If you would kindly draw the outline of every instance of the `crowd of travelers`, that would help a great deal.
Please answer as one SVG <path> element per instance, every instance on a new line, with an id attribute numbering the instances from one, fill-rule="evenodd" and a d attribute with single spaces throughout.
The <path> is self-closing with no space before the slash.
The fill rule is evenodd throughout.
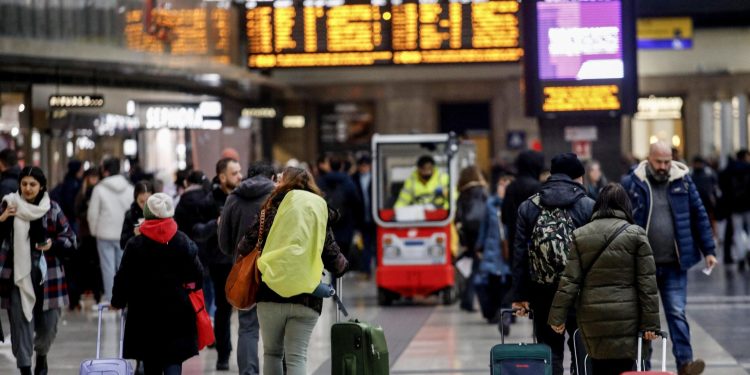
<path id="1" fill-rule="evenodd" d="M 231 353 L 235 350 L 240 374 L 259 374 L 258 345 L 261 335 L 264 348 L 264 374 L 306 374 L 307 345 L 322 309 L 322 298 L 306 293 L 288 296 L 262 282 L 255 307 L 239 311 L 238 348 L 232 348 L 230 322 L 233 311 L 224 288 L 235 260 L 261 245 L 282 243 L 297 231 L 320 233 L 319 260 L 334 280 L 349 270 L 360 270 L 363 280 L 370 280 L 375 266 L 376 226 L 372 216 L 372 161 L 366 154 L 354 159 L 324 154 L 310 170 L 302 166 L 275 167 L 265 161 L 252 163 L 244 176 L 237 151 L 227 150 L 216 164 L 210 179 L 205 171 L 190 169 L 177 172 L 176 194 L 167 194 L 144 173 L 121 174 L 121 159 L 107 158 L 99 165 L 86 169 L 80 161 L 71 160 L 63 181 L 50 190 L 44 171 L 37 167 L 20 167 L 14 150 L 0 150 L 0 297 L 9 317 L 12 351 L 21 374 L 47 374 L 47 354 L 54 340 L 63 307 L 81 310 L 83 296 L 90 292 L 97 303 L 128 310 L 124 347 L 124 357 L 138 360 L 137 373 L 180 374 L 182 362 L 198 353 L 195 312 L 188 296 L 192 290 L 202 289 L 213 320 L 218 371 L 228 370 Z M 519 317 L 533 311 L 537 340 L 552 347 L 555 375 L 563 374 L 565 344 L 572 348 L 573 332 L 579 328 L 596 374 L 617 374 L 632 368 L 638 331 L 651 341 L 659 335 L 659 296 L 663 305 L 679 375 L 701 374 L 706 364 L 693 356 L 685 310 L 687 299 L 687 270 L 703 259 L 709 269 L 717 263 L 715 243 L 723 244 L 725 263 L 736 262 L 741 270 L 750 266 L 750 153 L 742 149 L 721 172 L 704 159 L 696 156 L 690 169 L 665 143 L 654 143 L 646 160 L 633 165 L 618 183 L 609 183 L 597 161 L 582 162 L 574 153 L 557 154 L 546 169 L 544 155 L 534 151 L 521 151 L 512 167 L 495 167 L 489 180 L 476 165 L 463 169 L 458 179 L 455 223 L 461 243 L 459 258 L 470 258 L 473 265 L 461 291 L 460 309 L 474 313 L 477 300 L 482 317 L 508 334 L 515 317 L 500 315 L 500 309 L 513 308 Z M 447 185 L 447 179 L 430 156 L 419 159 L 412 184 L 406 183 L 394 205 L 405 204 L 422 184 Z M 325 210 L 309 217 L 292 214 L 283 203 L 300 199 L 314 209 L 324 202 Z M 285 233 L 273 230 L 274 222 L 296 224 Z"/>

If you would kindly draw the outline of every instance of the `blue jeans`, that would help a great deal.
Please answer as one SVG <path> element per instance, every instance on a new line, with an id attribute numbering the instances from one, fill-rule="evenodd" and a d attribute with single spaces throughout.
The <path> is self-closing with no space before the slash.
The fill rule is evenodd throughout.
<path id="1" fill-rule="evenodd" d="M 286 364 L 286 375 L 306 375 L 307 349 L 313 330 L 320 316 L 315 310 L 299 304 L 287 303 L 259 302 L 257 306 L 257 314 L 261 329 L 260 333 L 263 340 L 264 350 L 264 356 L 263 375 L 284 375 L 283 359 Z"/>
<path id="2" fill-rule="evenodd" d="M 237 359 L 240 375 L 259 375 L 259 369 L 258 345 L 259 337 L 259 324 L 257 314 L 257 310 L 254 306 L 251 310 L 243 311 L 239 311 L 239 327 L 237 355 Z"/>
<path id="3" fill-rule="evenodd" d="M 111 301 L 114 277 L 119 267 L 123 255 L 123 251 L 120 247 L 119 240 L 113 240 L 97 239 L 97 249 L 99 254 L 104 290 L 103 300 Z"/>
<path id="4" fill-rule="evenodd" d="M 690 339 L 690 332 L 688 322 L 685 314 L 687 299 L 687 272 L 681 269 L 679 265 L 670 265 L 668 266 L 657 266 L 657 282 L 666 318 L 668 325 L 669 333 L 673 346 L 673 351 L 678 369 L 693 360 L 693 354 Z"/>

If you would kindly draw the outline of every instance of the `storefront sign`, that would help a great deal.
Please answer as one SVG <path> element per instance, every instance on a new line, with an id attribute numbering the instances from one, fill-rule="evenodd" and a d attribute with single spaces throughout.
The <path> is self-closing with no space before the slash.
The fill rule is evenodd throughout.
<path id="1" fill-rule="evenodd" d="M 565 141 L 569 142 L 580 141 L 596 141 L 598 138 L 598 134 L 596 126 L 578 126 L 574 127 L 564 127 L 565 137 Z"/>
<path id="2" fill-rule="evenodd" d="M 668 49 L 679 50 L 692 48 L 693 40 L 693 25 L 691 17 L 673 17 L 671 18 L 650 18 L 638 19 L 637 24 L 638 49 Z"/>
<path id="3" fill-rule="evenodd" d="M 277 117 L 277 112 L 275 108 L 269 107 L 252 107 L 250 108 L 244 108 L 241 113 L 242 117 L 250 117 L 262 119 L 273 119 Z"/>
<path id="4" fill-rule="evenodd" d="M 221 103 L 213 101 L 190 104 L 139 104 L 138 109 L 138 116 L 142 124 L 144 124 L 146 129 L 158 129 L 162 128 L 179 129 L 191 129 L 214 130 L 221 129 L 222 123 L 220 118 L 222 114 Z"/>
<path id="5" fill-rule="evenodd" d="M 305 117 L 303 116 L 298 116 L 294 115 L 296 116 L 284 116 L 282 120 L 282 124 L 284 128 L 298 129 L 303 128 L 304 128 L 305 124 Z"/>
<path id="6" fill-rule="evenodd" d="M 657 119 L 682 119 L 683 98 L 679 97 L 658 97 L 652 96 L 647 98 L 639 98 L 638 103 L 638 111 L 635 115 L 636 119 L 652 120 Z"/>
<path id="7" fill-rule="evenodd" d="M 99 108 L 104 106 L 104 97 L 101 95 L 50 95 L 48 103 L 50 108 Z"/>

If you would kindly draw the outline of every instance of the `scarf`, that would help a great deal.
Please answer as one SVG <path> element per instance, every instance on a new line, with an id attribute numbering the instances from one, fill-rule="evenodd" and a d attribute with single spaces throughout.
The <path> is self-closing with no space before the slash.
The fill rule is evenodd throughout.
<path id="1" fill-rule="evenodd" d="M 175 235 L 178 229 L 177 223 L 171 217 L 166 219 L 157 219 L 145 220 L 139 228 L 140 232 L 146 237 L 162 244 L 167 244 Z"/>
<path id="2" fill-rule="evenodd" d="M 33 204 L 28 202 L 16 192 L 7 195 L 2 199 L 10 206 L 16 207 L 16 213 L 13 225 L 13 241 L 14 261 L 13 265 L 14 283 L 19 289 L 24 315 L 27 321 L 31 322 L 33 315 L 33 309 L 36 302 L 36 297 L 31 277 L 32 265 L 31 247 L 29 231 L 31 222 L 39 219 L 45 215 L 50 209 L 50 198 L 46 192 L 38 205 Z M 46 261 L 43 255 L 40 258 L 40 268 L 42 271 L 42 280 L 46 279 Z"/>

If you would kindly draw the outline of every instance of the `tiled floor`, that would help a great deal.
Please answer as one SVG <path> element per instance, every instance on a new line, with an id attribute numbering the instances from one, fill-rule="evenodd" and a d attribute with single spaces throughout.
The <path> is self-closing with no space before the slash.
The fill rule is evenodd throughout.
<path id="1" fill-rule="evenodd" d="M 385 329 L 391 354 L 392 374 L 489 374 L 489 349 L 500 341 L 496 326 L 485 324 L 478 314 L 471 314 L 460 311 L 457 306 L 444 307 L 437 304 L 437 300 L 419 300 L 388 308 L 376 307 L 374 282 L 361 281 L 355 277 L 345 279 L 346 302 L 352 317 L 382 325 Z M 747 323 L 750 307 L 750 273 L 741 273 L 729 266 L 715 271 L 711 277 L 706 277 L 697 270 L 690 273 L 690 300 L 688 305 L 695 355 L 705 359 L 708 364 L 707 375 L 745 375 L 750 367 L 750 329 Z M 65 313 L 59 328 L 59 334 L 50 354 L 51 374 L 77 374 L 80 361 L 95 355 L 96 325 L 96 314 L 92 312 Z M 315 329 L 309 349 L 308 373 L 321 375 L 330 373 L 330 340 L 329 329 L 334 318 L 332 305 L 328 303 Z M 184 374 L 223 374 L 214 370 L 216 356 L 213 350 L 204 350 L 201 355 L 185 363 Z M 104 344 L 103 353 L 108 357 L 116 354 L 118 322 L 116 313 L 105 313 L 103 334 Z M 0 375 L 16 373 L 10 344 L 0 344 Z M 529 320 L 521 319 L 513 326 L 508 341 L 515 342 L 530 339 L 531 329 Z M 237 374 L 236 362 L 233 357 L 231 371 L 224 374 Z M 0 316 L 7 331 L 7 316 L 3 312 Z M 669 367 L 673 370 L 671 347 L 668 357 Z M 236 314 L 233 323 L 236 332 Z"/>

